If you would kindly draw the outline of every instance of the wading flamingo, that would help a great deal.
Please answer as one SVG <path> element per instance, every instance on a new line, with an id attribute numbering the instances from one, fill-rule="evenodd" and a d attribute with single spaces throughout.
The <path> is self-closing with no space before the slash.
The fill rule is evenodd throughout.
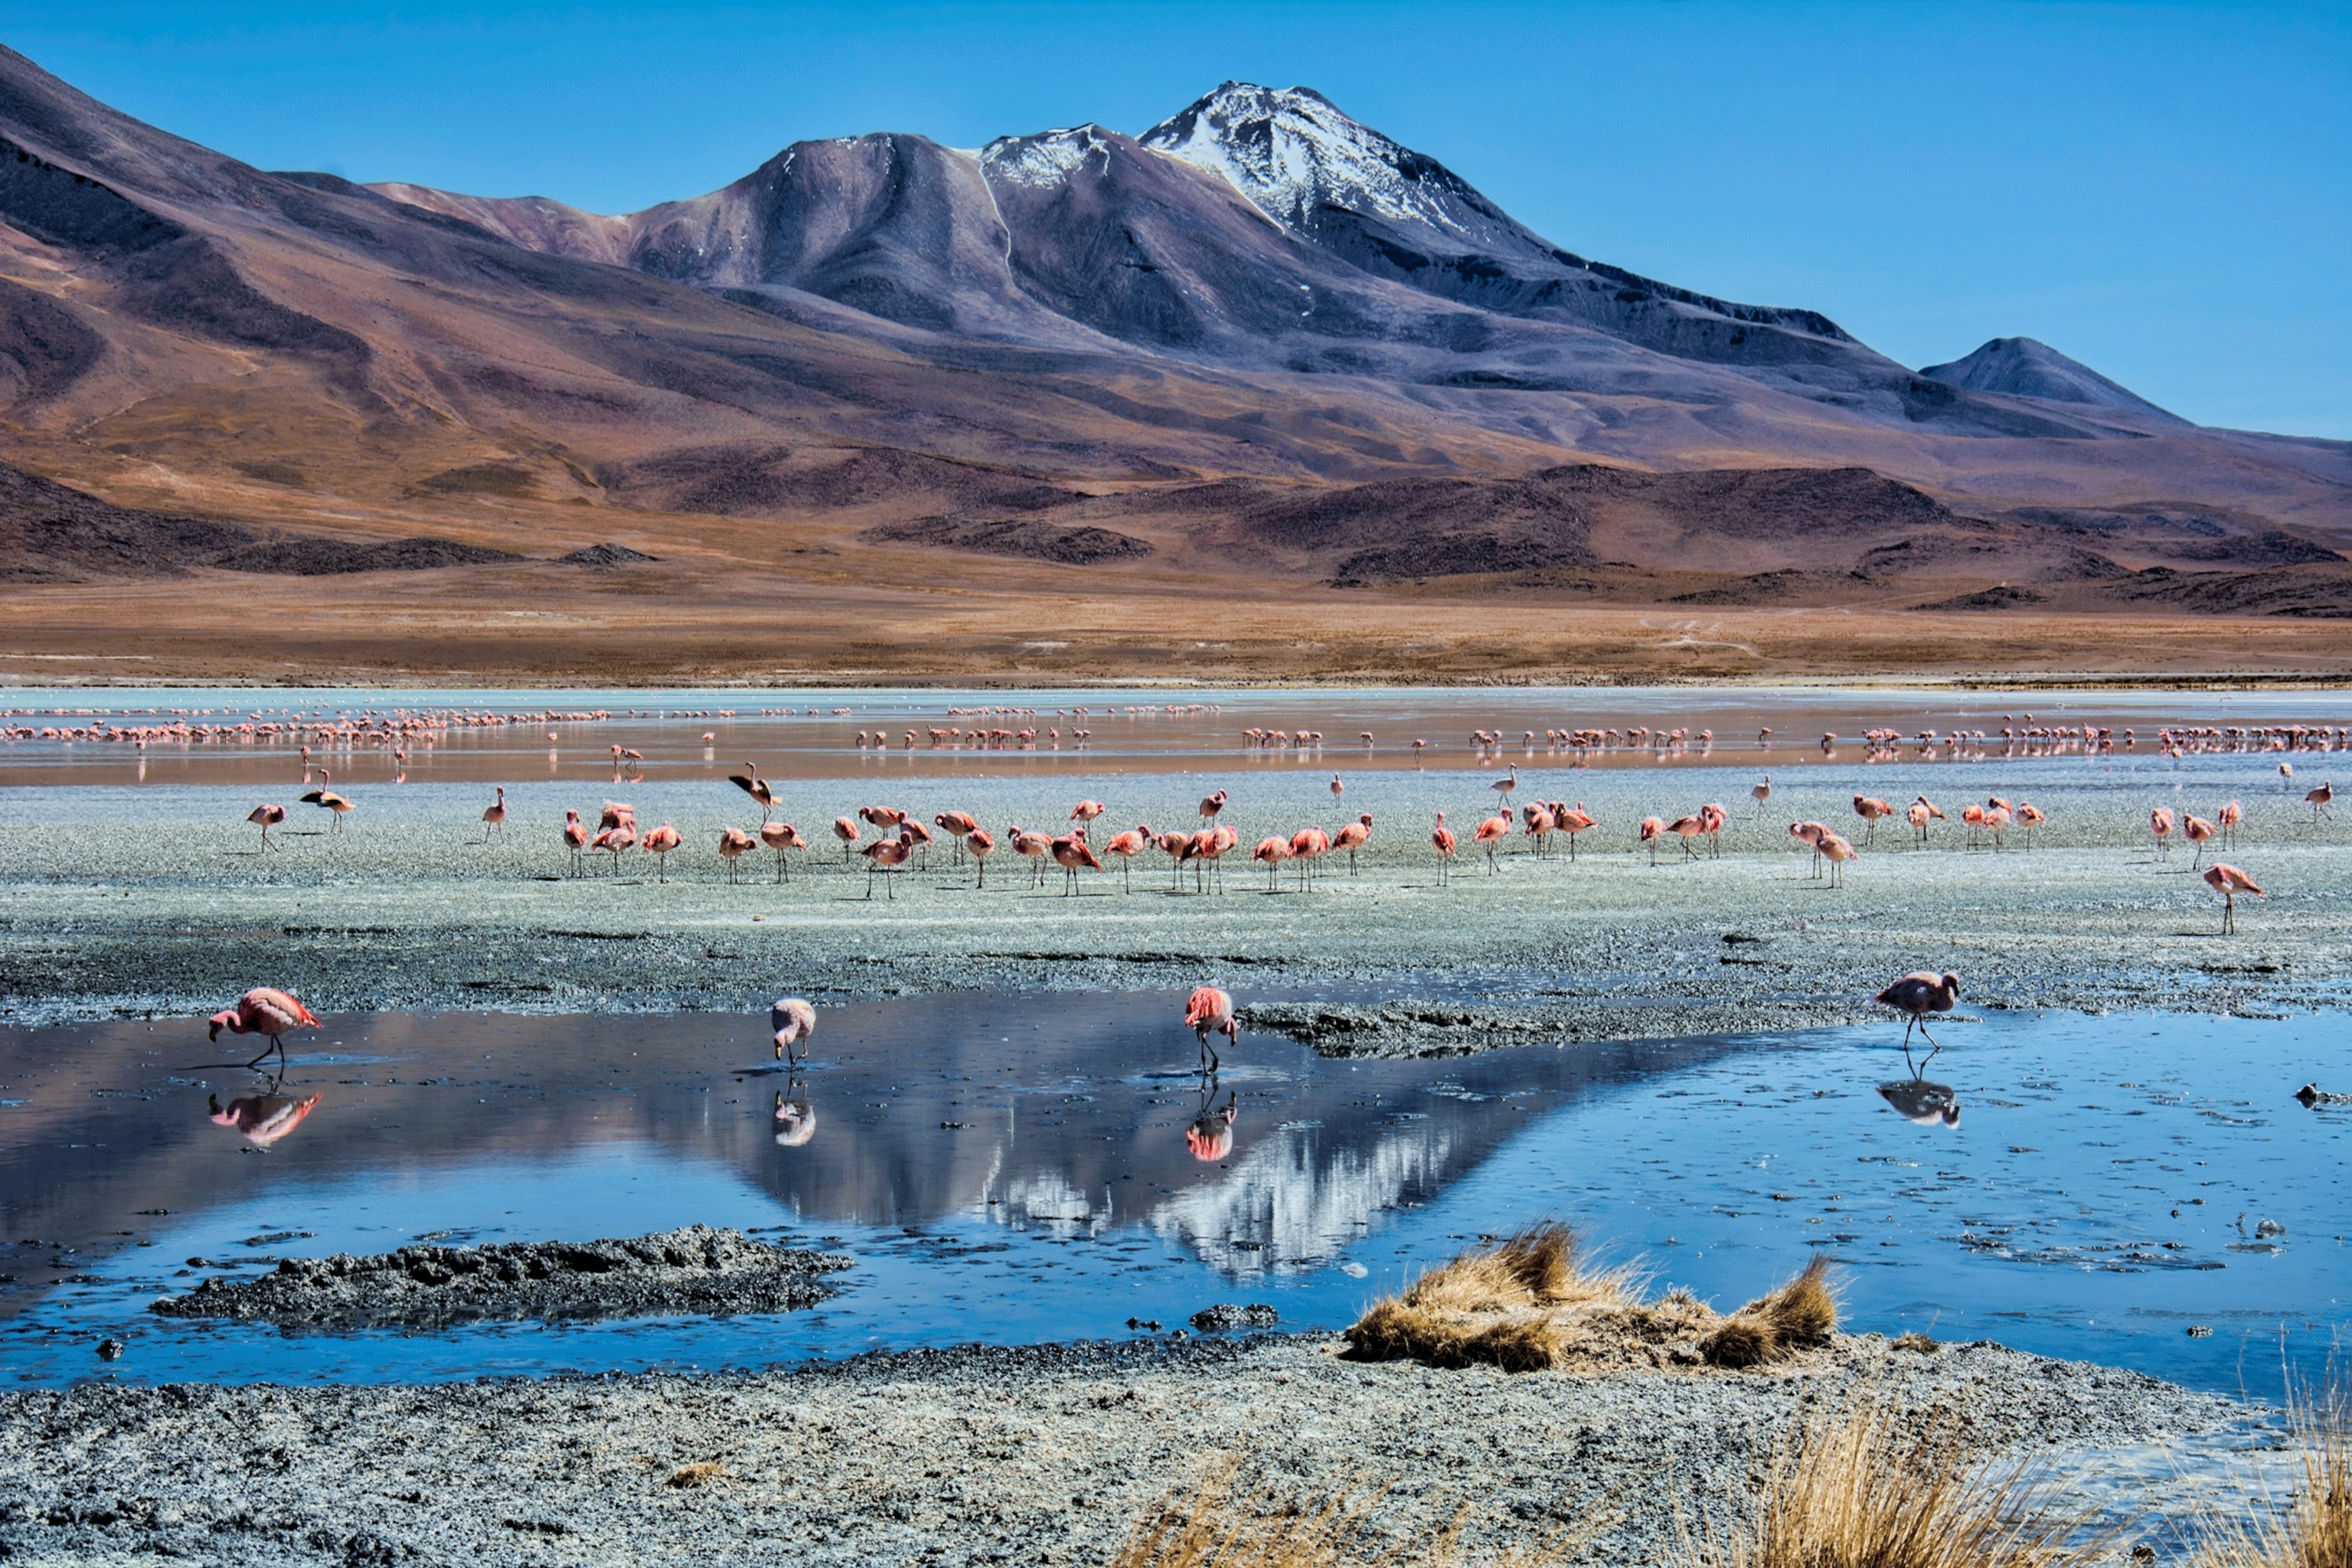
<path id="1" fill-rule="evenodd" d="M 1114 835 L 1106 844 L 1105 851 L 1119 858 L 1122 864 L 1122 889 L 1131 892 L 1131 864 L 1133 858 L 1152 846 L 1153 837 L 1149 826 L 1139 825 L 1135 828 Z"/>
<path id="2" fill-rule="evenodd" d="M 1525 834 L 1536 841 L 1539 860 L 1548 858 L 1549 838 L 1557 827 L 1556 819 L 1547 805 L 1532 801 L 1521 807 Z"/>
<path id="3" fill-rule="evenodd" d="M 1335 799 L 1343 794 L 1345 786 L 1339 774 L 1334 773 L 1329 783 L 1329 790 Z"/>
<path id="4" fill-rule="evenodd" d="M 1510 796 L 1517 788 L 1516 768 L 1512 767 L 1507 778 L 1495 781 L 1488 786 L 1500 795 L 1504 808 L 1507 811 L 1511 807 Z"/>
<path id="5" fill-rule="evenodd" d="M 208 1038 L 216 1042 L 224 1027 L 234 1035 L 263 1035 L 271 1045 L 246 1065 L 248 1068 L 256 1067 L 275 1050 L 282 1063 L 285 1058 L 281 1035 L 298 1027 L 322 1027 L 320 1021 L 292 994 L 277 988 L 257 987 L 246 992 L 233 1007 L 210 1016 Z"/>
<path id="6" fill-rule="evenodd" d="M 1749 793 L 1756 805 L 1755 817 L 1760 820 L 1772 793 L 1772 786 L 1769 775 L 1766 773 L 1759 783 L 1752 786 Z"/>
<path id="7" fill-rule="evenodd" d="M 657 858 L 657 881 L 666 882 L 666 855 L 677 848 L 682 841 L 682 836 L 670 823 L 665 822 L 644 836 L 643 847 Z"/>
<path id="8" fill-rule="evenodd" d="M 740 857 L 757 847 L 759 841 L 751 835 L 729 826 L 720 830 L 718 852 L 729 873 L 730 883 L 740 881 L 740 867 L 737 863 Z"/>
<path id="9" fill-rule="evenodd" d="M 2225 849 L 2234 847 L 2237 830 L 2242 819 L 2242 808 L 2239 800 L 2233 799 L 2221 808 L 2217 816 L 2217 824 L 2222 832 L 2222 845 Z"/>
<path id="10" fill-rule="evenodd" d="M 1087 798 L 1076 804 L 1068 819 L 1084 824 L 1090 823 L 1104 814 L 1107 808 L 1102 803 Z"/>
<path id="11" fill-rule="evenodd" d="M 1951 973 L 1916 972 L 1902 976 L 1876 995 L 1874 1000 L 1907 1015 L 1904 1048 L 1907 1065 L 1912 1065 L 1907 1043 L 1915 1026 L 1934 1048 L 1926 1060 L 1931 1061 L 1940 1047 L 1927 1033 L 1924 1019 L 1929 1012 L 1950 1012 L 1960 991 L 1960 976 Z M 1915 1077 L 1924 1070 L 1924 1063 L 1912 1066 Z"/>
<path id="12" fill-rule="evenodd" d="M 1995 852 L 2000 854 L 2004 847 L 2004 835 L 2011 822 L 2011 810 L 2006 802 L 1996 800 L 1984 808 L 1983 826 L 1991 837 Z"/>
<path id="13" fill-rule="evenodd" d="M 1330 850 L 1331 841 L 1325 830 L 1318 826 L 1302 829 L 1294 834 L 1290 840 L 1292 858 L 1297 867 L 1301 891 L 1307 890 L 1310 879 L 1318 873 L 1318 861 Z"/>
<path id="14" fill-rule="evenodd" d="M 893 837 L 877 839 L 859 851 L 869 860 L 867 897 L 870 900 L 874 878 L 878 875 L 884 879 L 887 899 L 895 900 L 895 880 L 900 870 L 912 857 L 915 846 L 911 840 L 904 837 Z"/>
<path id="15" fill-rule="evenodd" d="M 2201 879 L 2224 896 L 2225 904 L 2222 935 L 2234 933 L 2234 897 L 2241 892 L 2262 898 L 2266 894 L 2246 873 L 2231 864 L 2217 861 L 2214 866 L 2206 869 Z"/>
<path id="16" fill-rule="evenodd" d="M 1238 1029 L 1232 996 L 1222 989 L 1204 985 L 1195 989 L 1189 996 L 1184 1016 L 1185 1025 L 1195 1029 L 1201 1048 L 1210 1071 L 1217 1071 L 1221 1061 L 1218 1053 L 1208 1042 L 1212 1034 L 1220 1032 L 1227 1037 L 1230 1045 L 1237 1042 Z"/>
<path id="17" fill-rule="evenodd" d="M 984 889 L 985 862 L 995 847 L 994 837 L 976 826 L 962 839 L 963 847 L 977 867 L 976 889 Z"/>
<path id="18" fill-rule="evenodd" d="M 1439 886 L 1446 886 L 1450 880 L 1450 868 L 1457 847 L 1456 837 L 1445 825 L 1444 813 L 1436 813 L 1431 841 L 1439 860 Z"/>
<path id="19" fill-rule="evenodd" d="M 1830 885 L 1833 888 L 1842 886 L 1842 868 L 1844 864 L 1859 858 L 1859 850 L 1842 836 L 1831 833 L 1824 836 L 1818 847 L 1821 854 L 1830 864 Z"/>
<path id="20" fill-rule="evenodd" d="M 2304 800 L 2314 807 L 2314 826 L 2319 825 L 2323 818 L 2332 818 L 2332 813 L 2329 808 L 2332 798 L 2332 782 L 2324 782 L 2319 786 L 2306 793 Z"/>
<path id="21" fill-rule="evenodd" d="M 854 847 L 858 843 L 861 834 L 860 826 L 854 818 L 845 816 L 835 818 L 833 830 L 844 847 L 845 866 L 849 865 Z"/>
<path id="22" fill-rule="evenodd" d="M 1637 828 L 1637 846 L 1647 846 L 1649 852 L 1650 864 L 1654 868 L 1658 847 L 1668 828 L 1663 818 L 1651 815 L 1641 819 Z"/>
<path id="23" fill-rule="evenodd" d="M 319 806 L 331 812 L 331 824 L 332 831 L 341 832 L 344 816 L 354 809 L 353 802 L 324 786 L 331 780 L 329 770 L 320 768 L 321 787 L 305 794 L 299 797 L 302 802 Z"/>
<path id="24" fill-rule="evenodd" d="M 2149 821 L 2149 826 L 2155 841 L 2157 855 L 2161 858 L 2169 856 L 2170 834 L 2174 831 L 2175 820 L 2173 813 L 2168 808 L 2158 807 L 2151 811 Z"/>
<path id="25" fill-rule="evenodd" d="M 1575 861 L 1577 850 L 1577 837 L 1597 826 L 1597 819 L 1589 814 L 1580 801 L 1574 805 L 1562 809 L 1555 808 L 1553 814 L 1557 829 L 1567 834 L 1570 861 Z"/>
<path id="26" fill-rule="evenodd" d="M 808 1054 L 808 1042 L 817 1025 L 816 1012 L 812 1004 L 802 997 L 782 998 L 772 1004 L 770 1019 L 776 1059 L 805 1060 Z"/>
<path id="27" fill-rule="evenodd" d="M 797 849 L 806 853 L 809 846 L 794 826 L 787 823 L 762 822 L 758 836 L 761 842 L 775 852 L 777 859 L 776 882 L 782 883 L 790 881 L 786 853 L 787 849 Z"/>
<path id="28" fill-rule="evenodd" d="M 1883 799 L 1856 795 L 1852 798 L 1854 812 L 1863 818 L 1868 826 L 1865 844 L 1874 844 L 1875 829 L 1878 820 L 1894 815 L 1894 807 Z"/>
<path id="29" fill-rule="evenodd" d="M 2046 815 L 2029 802 L 2020 801 L 2016 808 L 2016 821 L 2024 832 L 2026 848 L 2030 851 L 2032 846 L 2032 837 L 2035 830 L 2046 823 Z"/>
<path id="30" fill-rule="evenodd" d="M 562 831 L 562 837 L 572 857 L 572 873 L 575 878 L 581 874 L 584 855 L 590 841 L 589 830 L 582 822 L 576 809 L 567 808 L 565 824 Z"/>
<path id="31" fill-rule="evenodd" d="M 2196 849 L 2192 861 L 2192 871 L 2198 870 L 2200 864 L 2203 847 L 2206 843 L 2219 837 L 2220 830 L 2216 824 L 2189 813 L 2184 813 L 2181 821 L 2183 833 Z"/>
<path id="32" fill-rule="evenodd" d="M 1026 831 L 1015 825 L 1009 827 L 1010 842 L 1014 852 L 1031 862 L 1033 869 L 1033 887 L 1042 887 L 1045 875 L 1045 866 L 1052 854 L 1052 839 L 1048 836 Z"/>
<path id="33" fill-rule="evenodd" d="M 1071 835 L 1052 838 L 1050 847 L 1052 858 L 1066 874 L 1065 897 L 1077 894 L 1080 871 L 1084 869 L 1100 871 L 1105 868 L 1080 836 Z"/>
<path id="34" fill-rule="evenodd" d="M 268 836 L 270 827 L 283 823 L 286 817 L 286 810 L 281 805 L 265 804 L 255 807 L 245 820 L 260 827 L 261 848 L 265 853 L 273 847 Z"/>
<path id="35" fill-rule="evenodd" d="M 1499 869 L 1496 858 L 1496 845 L 1509 837 L 1512 825 L 1510 816 L 1503 815 L 1484 819 L 1474 831 L 1474 843 L 1484 847 L 1491 876 Z"/>
<path id="36" fill-rule="evenodd" d="M 1228 792 L 1222 788 L 1201 801 L 1198 814 L 1200 821 L 1213 821 L 1222 811 L 1228 802 Z"/>
<path id="37" fill-rule="evenodd" d="M 503 829 L 508 812 L 504 797 L 503 785 L 496 788 L 496 801 L 492 805 L 484 809 L 481 819 L 485 826 L 485 844 L 488 843 L 494 832 L 499 842 L 503 843 Z"/>
<path id="38" fill-rule="evenodd" d="M 770 783 L 759 777 L 755 764 L 747 763 L 747 775 L 729 775 L 730 782 L 741 789 L 761 806 L 763 825 L 771 817 L 776 805 L 776 799 Z"/>
<path id="39" fill-rule="evenodd" d="M 1835 836 L 1825 824 L 1813 821 L 1790 823 L 1788 832 L 1791 838 L 1808 847 L 1812 855 L 1811 876 L 1817 877 L 1821 874 L 1822 839 Z"/>
<path id="40" fill-rule="evenodd" d="M 1705 820 L 1696 814 L 1681 816 L 1666 826 L 1665 831 L 1676 837 L 1686 857 L 1693 859 L 1698 858 L 1691 847 L 1693 839 L 1706 833 Z"/>
<path id="41" fill-rule="evenodd" d="M 1252 853 L 1252 860 L 1264 866 L 1268 876 L 1267 892 L 1278 892 L 1277 878 L 1280 866 L 1291 857 L 1289 841 L 1278 836 L 1269 836 L 1260 841 Z"/>

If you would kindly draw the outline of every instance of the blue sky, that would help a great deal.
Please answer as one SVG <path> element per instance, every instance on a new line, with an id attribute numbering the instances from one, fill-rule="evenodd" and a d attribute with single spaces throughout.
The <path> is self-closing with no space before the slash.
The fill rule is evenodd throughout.
<path id="1" fill-rule="evenodd" d="M 2352 7 L 2166 5 L 1269 4 L 506 7 L 418 4 L 0 4 L 0 40 L 124 111 L 268 168 L 310 168 L 497 195 L 541 194 L 610 213 L 713 189 L 797 139 L 896 129 L 972 147 L 995 135 L 1091 121 L 1136 132 L 1228 78 L 1317 88 L 1357 118 L 1444 162 L 1538 231 L 1575 251 L 1717 295 L 1821 309 L 1874 346 L 1913 365 L 1956 358 L 1992 335 L 2035 336 L 2200 422 L 2352 438 Z"/>

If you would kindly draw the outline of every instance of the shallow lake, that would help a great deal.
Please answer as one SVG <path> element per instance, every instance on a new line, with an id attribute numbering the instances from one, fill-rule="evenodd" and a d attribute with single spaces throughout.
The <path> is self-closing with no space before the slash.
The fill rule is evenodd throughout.
<path id="1" fill-rule="evenodd" d="M 193 1020 L 0 1034 L 0 1366 L 18 1383 L 436 1380 L 505 1373 L 756 1365 L 886 1347 L 1128 1336 L 1130 1317 L 1171 1331 L 1215 1301 L 1272 1303 L 1285 1327 L 1338 1327 L 1423 1268 L 1536 1217 L 1564 1216 L 1602 1249 L 1730 1309 L 1822 1252 L 1839 1262 L 1849 1329 L 1975 1340 L 2132 1366 L 2201 1387 L 2273 1395 L 2284 1367 L 2320 1376 L 2347 1325 L 2350 1110 L 2299 1105 L 2293 1090 L 2342 1060 L 2339 1019 L 2001 1015 L 1937 1023 L 1946 1048 L 1926 1069 L 1959 1104 L 1956 1125 L 1908 1094 L 1899 1027 L 1507 1052 L 1401 1062 L 1326 1060 L 1286 1040 L 1245 1034 L 1211 1085 L 1170 994 L 904 998 L 826 1012 L 804 1074 L 774 1073 L 761 1018 L 365 1015 L 297 1037 L 282 1080 L 228 1066 Z M 247 1278 L 281 1257 L 383 1252 L 409 1243 L 628 1237 L 699 1221 L 852 1255 L 836 1300 L 789 1316 L 326 1334 L 152 1317 L 146 1303 L 218 1274 Z M 775 1115 L 780 1093 L 814 1115 L 811 1136 Z M 118 1363 L 93 1354 L 107 1334 L 129 1342 Z"/>

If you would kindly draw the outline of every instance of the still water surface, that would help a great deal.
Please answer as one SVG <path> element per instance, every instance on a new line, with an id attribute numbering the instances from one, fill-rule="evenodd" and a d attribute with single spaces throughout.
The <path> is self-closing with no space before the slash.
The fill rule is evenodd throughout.
<path id="1" fill-rule="evenodd" d="M 1877 1092 L 1907 1078 L 1895 1028 L 1514 1051 L 1405 1063 L 1328 1061 L 1286 1040 L 1245 1035 L 1212 1086 L 1170 994 L 903 998 L 827 1013 L 804 1075 L 772 1073 L 761 1018 L 364 1015 L 300 1037 L 282 1080 L 229 1067 L 187 1021 L 0 1034 L 0 1369 L 17 1383 L 443 1380 L 493 1373 L 755 1365 L 885 1347 L 1127 1336 L 1129 1317 L 1172 1328 L 1213 1301 L 1268 1301 L 1288 1327 L 1333 1327 L 1463 1246 L 1549 1214 L 1728 1310 L 1822 1251 L 1841 1264 L 1850 1328 L 1976 1340 L 2132 1366 L 2204 1388 L 2274 1394 L 2284 1365 L 2320 1376 L 2347 1325 L 2350 1110 L 2300 1106 L 2292 1091 L 2343 1058 L 2336 1019 L 1999 1015 L 1937 1025 L 1948 1047 L 1927 1070 L 1960 1104 L 1957 1126 Z M 306 1334 L 150 1316 L 146 1302 L 215 1274 L 251 1275 L 279 1257 L 386 1251 L 411 1242 L 625 1237 L 694 1222 L 732 1226 L 854 1256 L 836 1300 L 787 1316 Z M 804 1142 L 775 1116 L 780 1091 L 814 1115 Z M 245 1119 L 293 1127 L 265 1145 L 233 1124 Z M 119 1363 L 92 1353 L 105 1334 L 129 1342 Z"/>

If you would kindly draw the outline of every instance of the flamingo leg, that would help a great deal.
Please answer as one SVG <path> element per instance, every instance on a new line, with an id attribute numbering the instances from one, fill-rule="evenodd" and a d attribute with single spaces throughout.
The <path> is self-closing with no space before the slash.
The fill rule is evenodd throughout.
<path id="1" fill-rule="evenodd" d="M 274 1052 L 283 1060 L 284 1055 L 281 1037 L 274 1035 L 269 1037 L 270 1044 L 257 1056 L 246 1064 L 247 1070 L 256 1068 Z"/>

